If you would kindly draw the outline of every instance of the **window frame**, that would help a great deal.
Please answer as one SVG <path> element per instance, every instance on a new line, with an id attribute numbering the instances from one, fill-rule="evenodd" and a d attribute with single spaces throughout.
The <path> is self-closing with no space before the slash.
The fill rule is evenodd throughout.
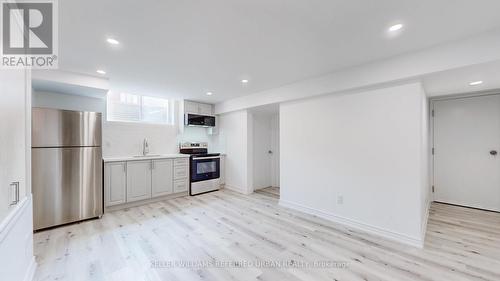
<path id="1" fill-rule="evenodd" d="M 157 97 L 153 96 L 132 94 L 124 92 L 115 93 L 110 91 L 106 96 L 106 121 L 111 122 L 132 123 L 141 124 L 164 125 L 171 126 L 175 124 L 174 107 L 173 100 L 161 97 Z M 137 96 L 138 100 L 139 114 L 139 120 L 132 120 L 120 119 L 112 118 L 113 114 L 111 114 L 112 110 L 110 110 L 112 106 L 113 102 L 110 102 L 110 97 L 113 95 L 119 95 L 121 94 Z M 144 98 L 148 98 L 157 99 L 161 100 L 166 103 L 165 110 L 166 118 L 165 122 L 146 121 L 144 117 Z"/>

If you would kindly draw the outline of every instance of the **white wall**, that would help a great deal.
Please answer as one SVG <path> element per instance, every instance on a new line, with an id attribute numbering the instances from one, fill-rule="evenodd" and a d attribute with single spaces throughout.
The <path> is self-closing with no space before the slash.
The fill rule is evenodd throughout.
<path id="1" fill-rule="evenodd" d="M 281 204 L 325 217 L 413 245 L 422 245 L 422 220 L 423 192 L 427 183 L 425 176 L 427 163 L 423 156 L 424 146 L 426 116 L 422 105 L 425 97 L 419 82 L 353 94 L 339 95 L 332 95 L 285 103 L 280 106 L 281 192 Z M 339 200 L 340 195 L 344 199 L 342 204 Z"/>
<path id="2" fill-rule="evenodd" d="M 103 129 L 103 153 L 104 157 L 124 156 L 137 155 L 141 155 L 142 153 L 143 142 L 144 138 L 148 139 L 150 154 L 165 154 L 178 153 L 177 133 L 177 129 L 175 126 L 140 123 L 142 124 L 123 122 L 104 122 Z"/>
<path id="3" fill-rule="evenodd" d="M 54 108 L 67 110 L 84 111 L 100 112 L 105 114 L 106 110 L 106 102 L 105 98 L 97 98 L 82 96 L 57 93 L 41 91 L 33 91 L 32 102 L 33 107 L 37 107 Z"/>
<path id="4" fill-rule="evenodd" d="M 421 170 L 422 176 L 421 197 L 420 195 L 421 203 L 421 215 L 422 219 L 421 224 L 421 233 L 422 239 L 424 239 L 427 226 L 428 219 L 431 200 L 431 195 L 432 177 L 431 179 L 432 164 L 431 151 L 432 153 L 431 140 L 431 129 L 430 102 L 423 88 L 421 88 L 422 96 L 421 100 L 422 114 L 422 136 L 421 140 L 422 144 L 421 149 L 422 165 Z"/>
<path id="5" fill-rule="evenodd" d="M 91 111 L 103 113 L 103 157 L 125 156 L 142 153 L 142 145 L 144 138 L 148 139 L 151 154 L 163 154 L 178 153 L 178 146 L 179 142 L 189 141 L 194 142 L 208 142 L 211 151 L 218 151 L 220 148 L 217 141 L 218 137 L 207 135 L 207 128 L 191 127 L 183 128 L 181 133 L 176 126 L 138 123 L 120 122 L 106 122 L 106 99 L 86 96 L 56 93 L 43 91 L 34 91 L 33 96 L 33 107 L 42 107 L 82 111 Z"/>
<path id="6" fill-rule="evenodd" d="M 30 280 L 36 267 L 33 251 L 33 221 L 32 216 L 30 154 L 31 141 L 30 136 L 31 88 L 29 71 L 19 70 L 0 70 L 0 275 L 3 280 Z M 16 205 L 10 206 L 11 198 L 10 182 L 18 181 L 20 185 L 20 202 Z"/>
<path id="7" fill-rule="evenodd" d="M 253 172 L 252 160 L 253 156 L 253 149 L 251 144 L 252 140 L 252 116 L 245 110 L 222 115 L 220 116 L 219 141 L 225 145 L 225 154 L 226 152 L 225 165 L 226 169 L 225 174 L 226 188 L 246 194 L 253 192 L 253 180 L 252 176 Z"/>

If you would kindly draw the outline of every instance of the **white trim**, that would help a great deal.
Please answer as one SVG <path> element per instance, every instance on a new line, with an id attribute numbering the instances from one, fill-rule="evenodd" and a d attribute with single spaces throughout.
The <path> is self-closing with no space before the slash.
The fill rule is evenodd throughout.
<path id="1" fill-rule="evenodd" d="M 330 221 L 348 226 L 368 233 L 373 234 L 396 241 L 405 244 L 420 248 L 423 248 L 424 240 L 412 237 L 406 235 L 378 227 L 354 220 L 333 214 L 308 207 L 288 201 L 281 199 L 280 198 L 279 205 L 284 207 L 296 210 L 322 218 Z"/>
<path id="2" fill-rule="evenodd" d="M 24 278 L 23 281 L 30 281 L 34 280 L 35 273 L 37 268 L 37 265 L 35 257 L 33 255 L 33 258 L 32 258 L 29 266 L 27 270 Z"/>
<path id="3" fill-rule="evenodd" d="M 141 206 L 162 201 L 176 198 L 189 196 L 189 192 L 188 191 L 184 191 L 182 192 L 174 193 L 162 196 L 152 198 L 148 199 L 130 202 L 109 206 L 105 206 L 104 215 L 109 212 L 130 208 Z"/>
<path id="4" fill-rule="evenodd" d="M 25 210 L 29 205 L 28 203 L 31 201 L 31 194 L 30 196 L 23 198 L 9 213 L 3 220 L 0 224 L 0 243 L 2 243 L 5 238 L 16 224 L 19 218 L 24 212 Z"/>
<path id="5" fill-rule="evenodd" d="M 17 206 L 15 206 L 4 220 L 0 224 L 0 244 L 3 242 L 10 232 L 16 225 L 22 215 L 29 210 L 32 203 L 32 195 L 30 194 L 24 198 L 19 202 Z M 23 281 L 30 281 L 34 280 L 35 273 L 37 268 L 37 264 L 34 255 L 31 259 L 29 266 L 26 270 Z"/>
<path id="6" fill-rule="evenodd" d="M 425 242 L 425 240 L 427 228 L 430 212 L 430 210 L 431 202 L 430 197 L 427 201 L 426 209 L 424 214 L 423 215 L 422 227 L 421 232 L 422 242 L 422 246 Z"/>

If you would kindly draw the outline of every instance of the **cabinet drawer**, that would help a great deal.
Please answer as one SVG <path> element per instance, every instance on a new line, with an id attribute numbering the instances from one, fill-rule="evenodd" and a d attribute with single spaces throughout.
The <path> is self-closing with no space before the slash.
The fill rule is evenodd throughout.
<path id="1" fill-rule="evenodd" d="M 183 179 L 181 180 L 175 180 L 173 185 L 174 193 L 183 192 L 187 191 L 189 186 L 189 184 L 188 179 Z"/>
<path id="2" fill-rule="evenodd" d="M 190 159 L 186 158 L 178 158 L 174 159 L 174 166 L 187 166 L 188 164 L 188 160 Z"/>
<path id="3" fill-rule="evenodd" d="M 180 179 L 187 178 L 188 176 L 188 167 L 186 166 L 174 166 L 174 170 L 173 175 L 174 180 L 176 179 Z"/>

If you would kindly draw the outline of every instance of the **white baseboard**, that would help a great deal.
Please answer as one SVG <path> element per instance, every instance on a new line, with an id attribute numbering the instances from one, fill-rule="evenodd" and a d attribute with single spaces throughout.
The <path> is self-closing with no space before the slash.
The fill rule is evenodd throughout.
<path id="1" fill-rule="evenodd" d="M 299 211 L 319 217 L 330 221 L 348 226 L 368 233 L 373 234 L 395 241 L 405 244 L 420 248 L 423 248 L 423 240 L 412 237 L 399 233 L 378 227 L 340 216 L 315 209 L 281 199 L 280 198 L 279 205 L 281 206 Z"/>
<path id="2" fill-rule="evenodd" d="M 226 189 L 237 192 L 243 194 L 247 195 L 253 193 L 251 192 L 250 192 L 244 188 L 237 187 L 230 185 L 226 184 L 225 187 Z"/>
<path id="3" fill-rule="evenodd" d="M 25 277 L 23 280 L 24 281 L 30 281 L 34 280 L 36 270 L 37 266 L 37 264 L 35 258 L 36 257 L 33 257 L 29 266 L 29 267 L 26 272 Z"/>
<path id="4" fill-rule="evenodd" d="M 111 212 L 119 210 L 141 206 L 166 200 L 182 197 L 189 196 L 189 192 L 187 191 L 183 191 L 185 192 L 176 193 L 163 196 L 156 197 L 154 198 L 137 201 L 125 203 L 117 205 L 105 207 L 104 213 Z"/>

